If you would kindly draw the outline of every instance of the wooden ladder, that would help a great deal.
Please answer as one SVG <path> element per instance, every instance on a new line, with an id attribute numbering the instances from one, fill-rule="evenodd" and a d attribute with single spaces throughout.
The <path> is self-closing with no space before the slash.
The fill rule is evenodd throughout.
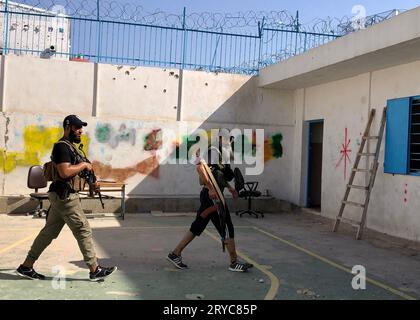
<path id="1" fill-rule="evenodd" d="M 340 222 L 348 223 L 357 228 L 357 232 L 356 239 L 359 240 L 362 238 L 364 228 L 366 223 L 367 213 L 371 192 L 373 188 L 379 164 L 378 161 L 384 130 L 386 119 L 386 108 L 384 108 L 383 112 L 378 136 L 370 136 L 370 130 L 376 110 L 374 109 L 371 110 L 369 118 L 355 162 L 346 189 L 339 213 L 334 224 L 333 232 L 337 232 Z M 344 218 L 343 216 L 344 210 L 346 205 L 348 205 L 363 208 L 363 214 L 360 222 L 352 219 Z M 364 203 L 356 203 L 348 200 L 351 189 L 356 189 L 366 191 L 365 195 L 366 197 Z M 363 173 L 368 173 L 370 174 L 368 186 L 359 186 L 353 184 L 355 177 L 358 172 Z M 373 157 L 374 159 L 371 168 L 359 168 L 359 164 L 362 157 Z M 376 149 L 375 153 L 364 152 L 365 147 L 367 140 L 377 140 Z"/>

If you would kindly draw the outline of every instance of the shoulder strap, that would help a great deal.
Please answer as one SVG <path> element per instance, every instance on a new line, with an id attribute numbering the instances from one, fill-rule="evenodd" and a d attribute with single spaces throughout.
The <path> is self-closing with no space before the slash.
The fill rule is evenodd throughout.
<path id="1" fill-rule="evenodd" d="M 76 149 L 74 145 L 70 143 L 65 140 L 61 140 L 56 143 L 54 144 L 58 144 L 63 143 L 69 146 L 72 152 L 76 155 L 80 155 L 78 151 Z"/>
<path id="2" fill-rule="evenodd" d="M 57 142 L 54 144 L 58 144 L 63 143 L 67 145 L 73 150 L 75 149 L 73 145 L 65 140 L 61 140 Z"/>
<path id="3" fill-rule="evenodd" d="M 65 144 L 70 147 L 71 152 L 72 152 L 76 159 L 79 157 L 81 157 L 81 155 L 76 149 L 74 145 L 64 140 L 59 140 L 61 141 L 56 142 L 54 145 L 62 143 Z M 51 154 L 51 159 L 53 162 L 53 157 Z"/>

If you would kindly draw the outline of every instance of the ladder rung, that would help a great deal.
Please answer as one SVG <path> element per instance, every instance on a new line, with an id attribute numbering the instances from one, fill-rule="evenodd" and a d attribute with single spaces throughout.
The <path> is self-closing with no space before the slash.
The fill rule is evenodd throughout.
<path id="1" fill-rule="evenodd" d="M 369 190 L 369 188 L 365 186 L 351 185 L 347 185 L 348 188 L 360 189 L 361 190 L 367 190 L 365 191 Z"/>
<path id="2" fill-rule="evenodd" d="M 371 169 L 352 169 L 353 172 L 361 172 L 370 173 L 374 171 Z"/>
<path id="3" fill-rule="evenodd" d="M 359 227 L 360 227 L 360 222 L 358 222 L 354 220 L 347 218 L 342 217 L 338 217 L 336 218 L 342 222 L 348 223 L 352 225 L 352 226 Z"/>
<path id="4" fill-rule="evenodd" d="M 373 153 L 358 153 L 359 156 L 374 156 L 377 154 Z"/>
<path id="5" fill-rule="evenodd" d="M 345 204 L 359 207 L 364 208 L 365 206 L 364 204 L 356 203 L 357 202 L 346 201 L 342 201 L 343 204 Z"/>
<path id="6" fill-rule="evenodd" d="M 371 140 L 379 139 L 379 136 L 364 136 L 363 138 L 364 140 L 373 139 Z"/>

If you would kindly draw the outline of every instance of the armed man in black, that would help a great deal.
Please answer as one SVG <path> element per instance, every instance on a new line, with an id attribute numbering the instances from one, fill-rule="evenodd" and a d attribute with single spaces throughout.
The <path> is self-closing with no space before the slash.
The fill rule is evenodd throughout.
<path id="1" fill-rule="evenodd" d="M 201 235 L 208 225 L 209 221 L 211 221 L 220 235 L 224 238 L 222 235 L 222 223 L 217 211 L 217 205 L 212 201 L 217 197 L 216 192 L 202 164 L 199 160 L 199 150 L 198 150 L 196 168 L 199 178 L 199 182 L 202 187 L 200 195 L 200 205 L 195 219 L 190 228 L 178 244 L 175 249 L 168 254 L 167 259 L 179 269 L 188 269 L 187 265 L 183 263 L 181 254 L 184 249 L 197 237 Z M 227 168 L 223 163 L 228 161 L 222 159 L 222 152 L 223 148 L 227 149 L 227 154 L 231 155 L 231 139 L 230 132 L 226 129 L 221 129 L 219 135 L 222 139 L 222 145 L 219 149 L 213 146 L 208 151 L 210 161 L 209 165 L 222 193 L 226 187 L 232 195 L 234 199 L 238 198 L 238 192 L 229 183 L 230 180 Z M 235 272 L 244 272 L 253 267 L 251 264 L 238 261 L 234 237 L 234 228 L 228 208 L 226 207 L 226 221 L 227 237 L 223 240 L 229 254 L 230 262 L 228 270 Z"/>
<path id="2" fill-rule="evenodd" d="M 97 281 L 105 278 L 113 273 L 118 268 L 114 266 L 109 268 L 99 266 L 94 248 L 92 237 L 92 231 L 82 208 L 79 196 L 76 190 L 76 178 L 83 173 L 89 172 L 93 170 L 92 165 L 88 162 L 81 162 L 82 158 L 73 143 L 80 144 L 83 129 L 87 124 L 74 115 L 70 115 L 65 118 L 63 123 L 64 131 L 64 135 L 54 146 L 52 153 L 52 159 L 54 170 L 54 177 L 49 189 L 49 200 L 51 204 L 47 218 L 46 224 L 34 241 L 25 261 L 16 271 L 20 275 L 34 280 L 46 278 L 34 270 L 33 266 L 43 252 L 53 240 L 57 238 L 65 224 L 67 224 L 77 241 L 81 252 L 86 263 L 90 270 L 90 281 Z"/>

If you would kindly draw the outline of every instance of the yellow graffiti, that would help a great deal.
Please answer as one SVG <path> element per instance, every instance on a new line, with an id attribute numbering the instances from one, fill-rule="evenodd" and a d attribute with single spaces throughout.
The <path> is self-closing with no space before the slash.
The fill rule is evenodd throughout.
<path id="1" fill-rule="evenodd" d="M 27 126 L 24 130 L 23 138 L 24 140 L 24 152 L 8 151 L 0 148 L 0 170 L 2 170 L 6 173 L 10 173 L 18 167 L 28 167 L 41 164 L 41 159 L 45 156 L 51 153 L 54 143 L 58 141 L 63 135 L 63 129 L 58 127 L 47 128 L 43 126 Z M 89 138 L 83 134 L 82 138 L 82 142 L 85 147 L 85 151 L 87 152 L 89 145 Z"/>

